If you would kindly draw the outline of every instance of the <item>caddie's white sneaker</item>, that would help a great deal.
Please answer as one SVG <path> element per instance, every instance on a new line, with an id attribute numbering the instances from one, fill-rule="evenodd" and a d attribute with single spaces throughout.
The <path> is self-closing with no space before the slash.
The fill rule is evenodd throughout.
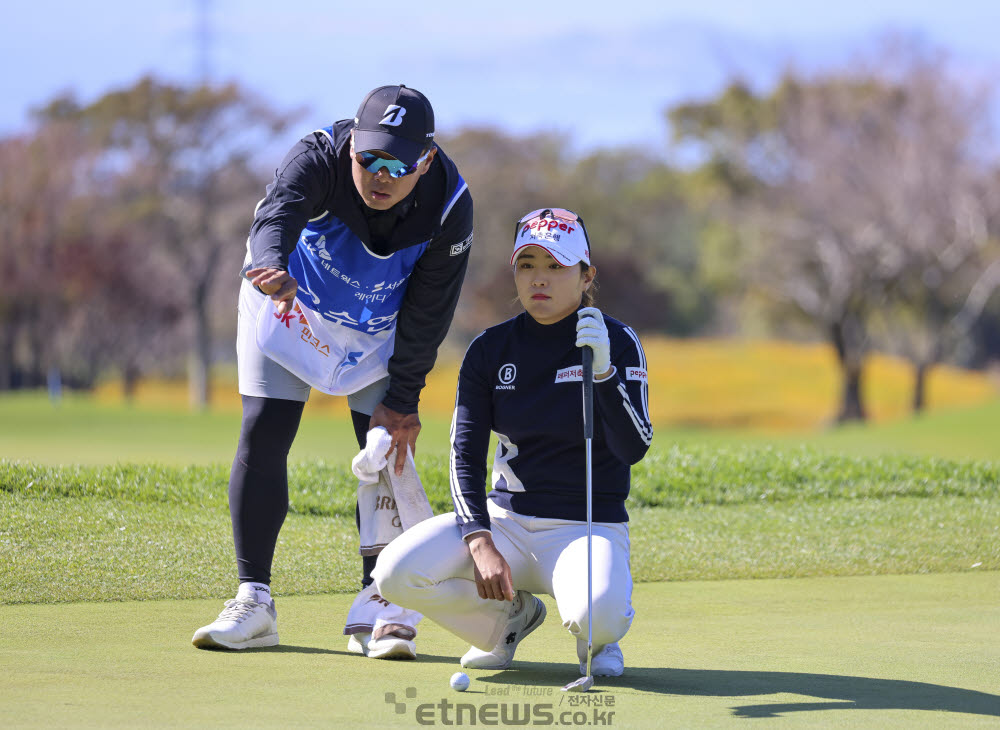
<path id="1" fill-rule="evenodd" d="M 592 676 L 609 676 L 614 677 L 621 676 L 624 671 L 624 660 L 620 645 L 616 642 L 600 647 L 595 647 L 595 652 L 591 662 Z M 580 664 L 580 674 L 586 674 L 587 652 L 587 641 L 577 639 L 577 651 Z"/>
<path id="2" fill-rule="evenodd" d="M 521 610 L 510 617 L 498 643 L 491 652 L 484 652 L 473 646 L 461 659 L 461 666 L 466 668 L 503 670 L 511 666 L 516 648 L 523 639 L 544 622 L 547 610 L 540 599 L 526 591 L 518 591 L 522 603 Z"/>
<path id="3" fill-rule="evenodd" d="M 199 648 L 207 648 L 242 649 L 275 646 L 279 643 L 276 621 L 277 615 L 273 602 L 261 603 L 246 595 L 238 595 L 236 599 L 226 600 L 224 609 L 214 622 L 197 630 L 192 639 L 193 645 Z"/>
<path id="4" fill-rule="evenodd" d="M 414 641 L 401 638 L 390 634 L 380 639 L 372 639 L 371 633 L 360 633 L 351 635 L 348 645 L 348 650 L 353 653 L 360 654 L 370 658 L 397 660 L 409 660 L 416 659 L 416 650 Z"/>

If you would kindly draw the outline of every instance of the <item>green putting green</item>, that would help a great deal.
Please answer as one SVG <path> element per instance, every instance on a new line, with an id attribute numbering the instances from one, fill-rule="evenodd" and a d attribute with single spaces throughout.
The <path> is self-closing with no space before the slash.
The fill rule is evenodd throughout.
<path id="1" fill-rule="evenodd" d="M 548 621 L 519 648 L 514 668 L 505 672 L 471 671 L 472 687 L 460 695 L 447 685 L 466 646 L 433 623 L 421 623 L 417 662 L 376 661 L 349 654 L 341 630 L 352 595 L 340 594 L 278 598 L 280 647 L 242 652 L 213 652 L 194 649 L 188 641 L 195 628 L 215 617 L 222 600 L 0 606 L 0 714 L 6 727 L 220 727 L 327 727 L 510 726 L 521 720 L 564 726 L 635 728 L 747 727 L 748 718 L 781 718 L 766 727 L 906 728 L 997 727 L 1000 716 L 1000 572 L 639 584 L 635 590 L 636 621 L 622 644 L 628 668 L 625 677 L 598 680 L 592 693 L 570 696 L 558 689 L 579 676 L 573 641 L 562 628 L 550 599 Z"/>

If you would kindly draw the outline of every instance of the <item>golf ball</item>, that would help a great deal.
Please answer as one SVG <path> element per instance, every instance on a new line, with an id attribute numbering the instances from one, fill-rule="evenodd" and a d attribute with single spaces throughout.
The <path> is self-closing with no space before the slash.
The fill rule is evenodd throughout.
<path id="1" fill-rule="evenodd" d="M 450 685 L 455 691 L 464 692 L 470 685 L 470 679 L 468 675 L 463 672 L 455 672 L 450 679 Z"/>

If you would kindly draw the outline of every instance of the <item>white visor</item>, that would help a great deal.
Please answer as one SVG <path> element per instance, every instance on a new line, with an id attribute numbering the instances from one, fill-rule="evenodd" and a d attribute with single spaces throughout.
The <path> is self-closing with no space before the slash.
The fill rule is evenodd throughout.
<path id="1" fill-rule="evenodd" d="M 516 235 L 510 263 L 514 264 L 519 253 L 528 246 L 538 246 L 544 249 L 559 263 L 564 266 L 571 266 L 582 261 L 590 266 L 589 244 L 583 228 L 577 221 L 570 221 L 555 217 L 537 217 L 521 222 Z"/>

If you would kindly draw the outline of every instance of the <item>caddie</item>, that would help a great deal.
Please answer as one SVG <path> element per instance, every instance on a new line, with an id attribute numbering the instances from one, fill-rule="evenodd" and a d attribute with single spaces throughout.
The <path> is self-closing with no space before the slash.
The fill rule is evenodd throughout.
<path id="1" fill-rule="evenodd" d="M 228 488 L 239 583 L 237 592 L 214 622 L 197 630 L 191 642 L 197 647 L 236 649 L 277 645 L 277 614 L 270 590 L 272 561 L 277 538 L 288 508 L 287 457 L 312 387 L 347 398 L 358 443 L 364 448 L 367 431 L 380 425 L 388 429 L 397 457 L 389 467 L 402 474 L 408 446 L 413 451 L 420 429 L 418 399 L 453 317 L 466 269 L 473 236 L 473 199 L 455 164 L 435 142 L 434 112 L 426 96 L 414 89 L 400 85 L 375 88 L 363 100 L 354 119 L 342 120 L 304 136 L 285 157 L 257 207 L 250 232 L 240 294 L 237 345 L 239 386 L 243 407 L 241 430 Z M 386 637 L 376 656 L 407 659 L 413 643 Z M 363 557 L 362 587 L 370 584 L 376 556 Z M 351 637 L 350 649 L 368 655 L 370 636 Z"/>

